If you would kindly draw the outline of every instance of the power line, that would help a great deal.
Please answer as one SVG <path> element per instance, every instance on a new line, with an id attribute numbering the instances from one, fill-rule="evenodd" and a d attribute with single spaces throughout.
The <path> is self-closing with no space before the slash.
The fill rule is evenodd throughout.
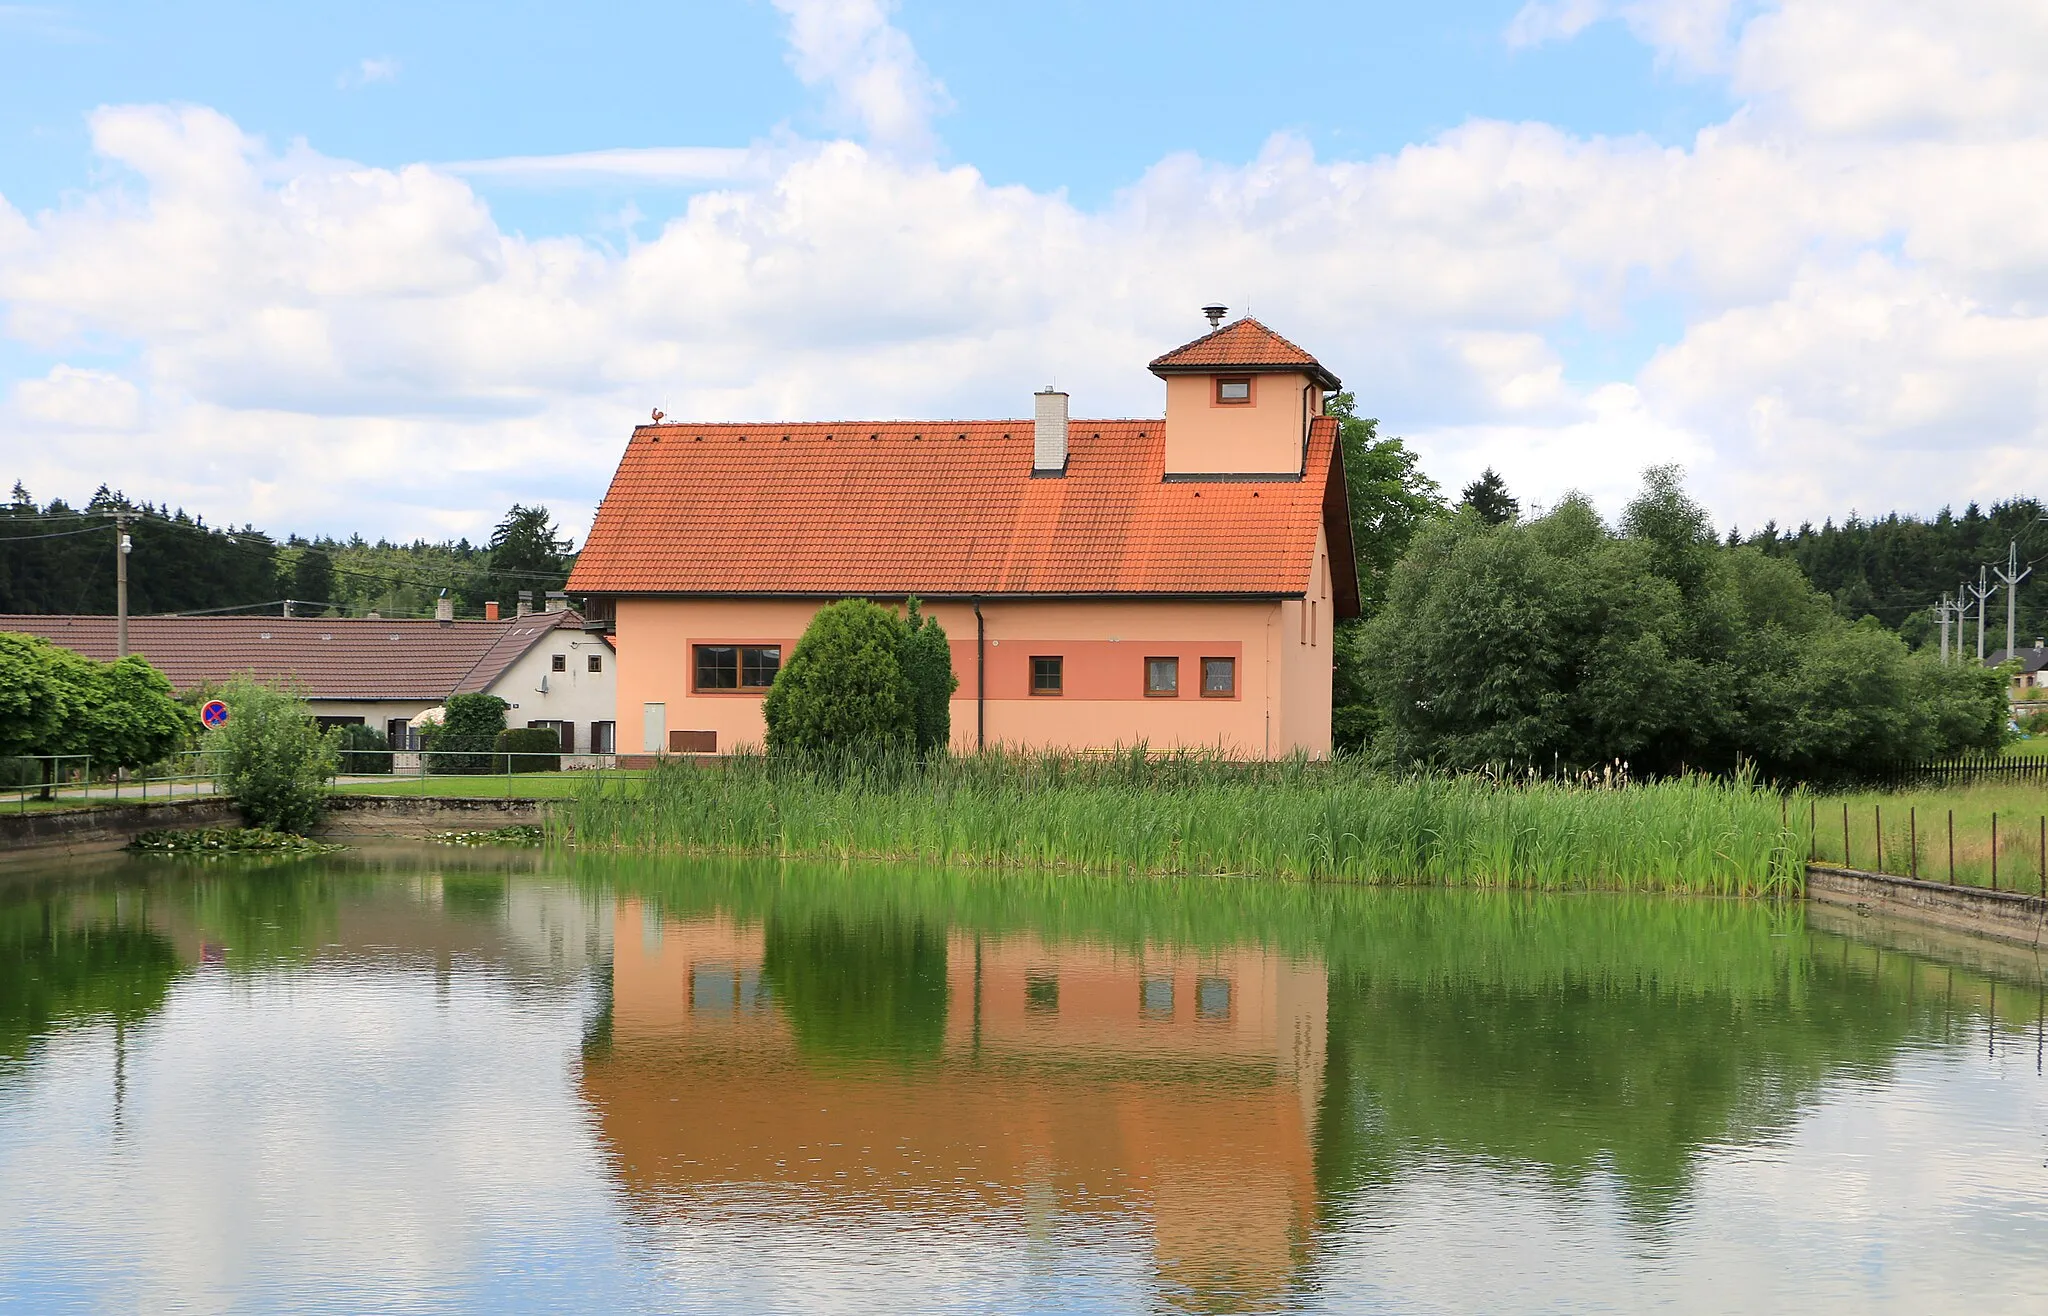
<path id="1" fill-rule="evenodd" d="M 33 535 L 10 535 L 0 534 L 0 544 L 35 541 L 71 537 L 87 534 L 98 533 L 107 528 L 103 525 L 95 525 L 76 530 Z"/>

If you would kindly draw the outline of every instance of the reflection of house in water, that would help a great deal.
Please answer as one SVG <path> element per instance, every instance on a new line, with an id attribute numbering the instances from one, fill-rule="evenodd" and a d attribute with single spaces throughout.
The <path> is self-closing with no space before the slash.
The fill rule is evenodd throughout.
<path id="1" fill-rule="evenodd" d="M 1256 1306 L 1282 1295 L 1305 1254 L 1315 1202 L 1312 1141 L 1323 1066 L 1326 988 L 1323 970 L 1250 949 L 1209 956 L 1045 943 L 1026 933 L 996 941 L 923 929 L 834 923 L 740 927 L 722 918 L 675 922 L 621 899 L 615 935 L 610 1050 L 590 1056 L 584 1082 L 628 1187 L 649 1202 L 675 1202 L 678 1189 L 755 1185 L 810 1194 L 821 1204 L 922 1213 L 1110 1213 L 1150 1220 L 1158 1279 L 1169 1298 L 1194 1305 Z"/>

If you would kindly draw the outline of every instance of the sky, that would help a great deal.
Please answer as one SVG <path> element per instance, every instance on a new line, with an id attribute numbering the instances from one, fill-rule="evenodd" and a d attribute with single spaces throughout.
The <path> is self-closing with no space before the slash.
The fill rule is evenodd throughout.
<path id="1" fill-rule="evenodd" d="M 1048 381 L 1070 391 L 1077 416 L 1161 415 L 1164 389 L 1144 363 L 1205 330 L 1204 302 L 1248 312 L 1316 354 L 1452 493 L 1489 465 L 1535 507 L 1578 489 L 1615 515 L 1649 464 L 1677 462 L 1722 529 L 2041 495 L 2048 426 L 2048 8 L 2035 0 L 1476 0 L 1430 4 L 1043 0 L 1027 7 L 882 0 L 718 0 L 660 5 L 0 3 L 0 479 L 79 502 L 99 486 L 278 533 L 480 537 L 513 501 L 545 503 L 580 538 L 635 421 L 1017 417 Z"/>

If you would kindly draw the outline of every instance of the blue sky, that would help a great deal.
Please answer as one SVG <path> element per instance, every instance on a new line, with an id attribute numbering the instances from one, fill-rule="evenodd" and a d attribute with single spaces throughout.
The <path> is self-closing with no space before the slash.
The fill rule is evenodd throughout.
<path id="1" fill-rule="evenodd" d="M 37 492 L 81 496 L 101 481 L 281 529 L 471 534 L 514 497 L 547 496 L 572 524 L 586 520 L 630 419 L 652 405 L 709 418 L 1017 412 L 1024 380 L 1060 372 L 1103 411 L 1156 411 L 1142 360 L 1189 335 L 1192 304 L 1218 298 L 1305 342 L 1452 485 L 1492 463 L 1537 503 L 1577 486 L 1616 506 L 1647 460 L 1682 460 L 1725 523 L 2010 496 L 2030 475 L 2044 404 L 2026 382 L 2044 263 L 1997 179 L 2035 163 L 2048 119 L 2038 7 L 1979 0 L 1940 21 L 1901 0 L 1538 0 L 1436 5 L 953 4 L 908 0 L 725 0 L 664 6 L 0 4 L 0 457 Z M 444 473 L 431 490 L 385 469 L 401 452 Z"/>

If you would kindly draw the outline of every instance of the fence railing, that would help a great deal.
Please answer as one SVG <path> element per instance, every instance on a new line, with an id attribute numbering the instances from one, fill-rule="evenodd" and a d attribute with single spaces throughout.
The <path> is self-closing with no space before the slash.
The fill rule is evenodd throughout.
<path id="1" fill-rule="evenodd" d="M 1809 799 L 1810 862 L 1952 885 L 1968 885 L 2048 897 L 2048 812 L 1968 814 L 1959 820 L 1956 808 L 1856 803 Z"/>
<path id="2" fill-rule="evenodd" d="M 144 768 L 95 771 L 89 755 L 30 755 L 0 759 L 0 772 L 6 773 L 0 791 L 0 807 L 26 813 L 32 808 L 73 807 L 90 803 L 200 797 L 214 794 L 214 774 L 208 760 L 213 751 L 185 750 Z"/>
<path id="3" fill-rule="evenodd" d="M 2048 782 L 2048 757 L 2027 757 L 2007 756 L 1995 758 L 1971 756 L 1955 758 L 1903 766 L 1881 775 L 1880 784 L 1895 787 L 1918 785 L 1949 785 L 1982 782 Z"/>

